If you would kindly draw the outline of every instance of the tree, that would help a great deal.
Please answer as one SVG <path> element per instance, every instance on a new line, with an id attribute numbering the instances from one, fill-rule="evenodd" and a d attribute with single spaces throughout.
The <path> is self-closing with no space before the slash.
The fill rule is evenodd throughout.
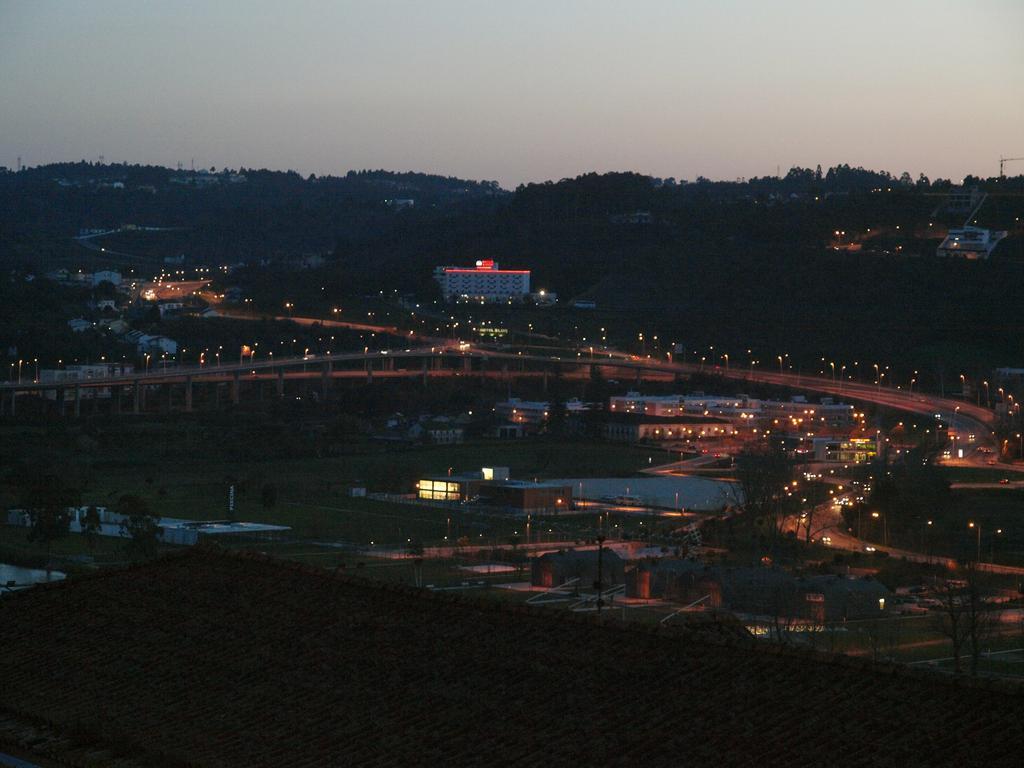
<path id="1" fill-rule="evenodd" d="M 826 484 L 822 482 L 812 482 L 801 490 L 801 503 L 804 510 L 801 514 L 800 522 L 805 528 L 805 543 L 809 545 L 817 534 L 828 528 L 828 523 L 820 523 L 816 529 L 815 524 L 815 517 L 817 512 L 827 504 L 829 504 L 832 497 Z"/>
<path id="2" fill-rule="evenodd" d="M 552 379 L 550 394 L 550 404 L 547 422 L 547 432 L 554 434 L 560 434 L 564 431 L 567 412 L 565 394 L 565 383 L 560 371 Z"/>
<path id="3" fill-rule="evenodd" d="M 971 661 L 971 675 L 977 676 L 979 663 L 983 648 L 992 635 L 999 622 L 1001 611 L 984 601 L 981 593 L 983 578 L 976 562 L 969 562 L 964 569 L 965 584 L 963 599 L 964 634 Z"/>
<path id="4" fill-rule="evenodd" d="M 971 674 L 976 676 L 983 645 L 990 637 L 999 616 L 982 600 L 980 576 L 976 563 L 968 563 L 961 573 L 963 579 L 938 579 L 933 585 L 933 591 L 941 606 L 936 610 L 938 630 L 950 640 L 955 673 L 959 674 L 962 670 L 962 657 L 966 648 L 971 660 Z"/>
<path id="5" fill-rule="evenodd" d="M 38 543 L 46 548 L 48 569 L 53 542 L 68 534 L 71 517 L 70 506 L 75 503 L 77 493 L 67 485 L 64 479 L 66 473 L 60 470 L 41 470 L 37 469 L 28 471 L 20 481 L 19 494 L 21 503 L 29 515 L 30 520 L 29 541 Z"/>
<path id="6" fill-rule="evenodd" d="M 590 368 L 590 377 L 585 390 L 585 399 L 589 402 L 597 404 L 598 408 L 603 409 L 604 403 L 607 402 L 610 392 L 610 388 L 604 376 L 600 366 L 593 364 Z"/>
<path id="7" fill-rule="evenodd" d="M 736 458 L 736 483 L 734 501 L 747 523 L 760 526 L 772 544 L 776 542 L 793 508 L 787 490 L 792 478 L 792 467 L 785 454 L 780 448 L 763 447 L 742 451 Z"/>
<path id="8" fill-rule="evenodd" d="M 276 485 L 268 483 L 263 485 L 261 489 L 261 502 L 264 509 L 268 510 L 276 506 L 277 500 L 277 489 Z"/>
<path id="9" fill-rule="evenodd" d="M 81 532 L 89 549 L 93 550 L 101 528 L 101 523 L 98 511 L 94 505 L 90 505 L 80 519 L 80 526 Z"/>
<path id="10" fill-rule="evenodd" d="M 136 560 L 150 559 L 156 556 L 158 543 L 163 534 L 159 524 L 160 518 L 152 513 L 144 499 L 134 495 L 124 495 L 117 502 L 116 511 L 124 517 L 120 524 L 121 535 L 129 538 L 124 548 L 131 559 Z"/>

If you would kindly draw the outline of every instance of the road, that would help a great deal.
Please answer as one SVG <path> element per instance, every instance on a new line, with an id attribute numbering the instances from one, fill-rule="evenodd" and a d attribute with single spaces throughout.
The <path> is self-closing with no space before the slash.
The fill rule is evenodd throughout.
<path id="1" fill-rule="evenodd" d="M 712 368 L 689 363 L 642 361 L 635 356 L 627 356 L 639 363 L 653 364 L 658 368 L 683 373 L 713 375 L 735 380 L 769 384 L 833 395 L 889 407 L 907 412 L 932 416 L 939 415 L 946 420 L 955 420 L 963 427 L 977 427 L 987 435 L 995 422 L 995 413 L 986 408 L 964 401 L 849 381 L 835 380 L 830 378 L 756 369 L 734 369 L 719 367 Z M 612 353 L 622 357 L 628 357 L 621 353 Z M 600 363 L 600 357 L 595 362 Z"/>
<path id="2" fill-rule="evenodd" d="M 98 244 L 95 240 L 99 238 L 123 232 L 159 232 L 182 231 L 185 227 L 134 227 L 130 229 L 120 228 L 79 236 L 72 238 L 78 244 L 90 250 L 101 253 L 106 256 L 158 264 L 162 263 L 160 258 L 155 256 L 144 256 L 113 250 Z"/>
<path id="3" fill-rule="evenodd" d="M 611 353 L 606 357 L 552 356 L 491 349 L 466 343 L 434 339 L 436 345 L 411 349 L 308 356 L 304 358 L 281 358 L 221 365 L 220 370 L 226 373 L 294 367 L 298 365 L 380 360 L 389 355 L 391 359 L 420 358 L 444 354 L 509 364 L 525 370 L 527 366 L 570 368 L 596 366 L 658 374 L 667 378 L 706 372 L 695 365 L 636 358 L 619 353 Z M 740 372 L 719 368 L 708 372 L 728 378 L 771 384 L 827 394 L 841 395 L 854 399 L 908 412 L 941 417 L 958 425 L 960 429 L 975 430 L 979 443 L 991 441 L 994 412 L 978 406 L 932 395 L 905 392 L 849 382 L 834 382 L 825 378 L 762 371 Z M 91 379 L 78 382 L 82 386 L 100 386 L 132 382 L 137 379 L 157 381 L 180 380 L 188 375 L 203 375 L 211 367 L 183 366 L 163 373 L 135 374 L 107 379 Z M 338 323 L 338 327 L 348 327 L 404 335 L 410 333 L 390 326 L 375 326 L 314 318 L 298 318 L 307 323 Z M 24 390 L 54 388 L 49 386 L 25 382 L 21 384 L 3 383 L 0 388 Z M 296 322 L 296 318 L 279 318 Z"/>
<path id="4" fill-rule="evenodd" d="M 304 327 L 319 325 L 325 328 L 341 328 L 363 332 L 377 333 L 407 339 L 411 339 L 424 343 L 443 346 L 453 344 L 450 339 L 428 336 L 409 330 L 405 330 L 393 325 L 382 325 L 344 320 L 297 316 L 287 316 L 245 311 L 234 308 L 227 308 L 217 305 L 216 310 L 219 316 L 233 319 L 253 321 L 258 320 L 269 320 L 291 322 Z M 207 299 L 207 295 L 202 293 L 201 298 Z"/>
<path id="5" fill-rule="evenodd" d="M 199 279 L 195 280 L 173 281 L 156 281 L 144 283 L 141 294 L 144 298 L 151 301 L 181 299 L 193 294 L 197 294 L 210 283 L 211 279 Z"/>

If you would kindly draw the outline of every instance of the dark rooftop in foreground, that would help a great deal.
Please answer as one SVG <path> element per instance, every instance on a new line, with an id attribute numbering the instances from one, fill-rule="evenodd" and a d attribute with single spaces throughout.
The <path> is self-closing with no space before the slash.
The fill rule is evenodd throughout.
<path id="1" fill-rule="evenodd" d="M 198 548 L 148 565 L 45 586 L 0 599 L 0 720 L 24 722 L 68 736 L 43 747 L 70 765 L 85 765 L 85 753 L 106 748 L 149 766 L 507 765 L 738 766 L 1019 766 L 1024 742 L 1024 693 L 1012 684 L 958 680 L 935 673 L 759 644 L 714 621 L 670 630 L 606 624 L 557 610 L 533 609 L 417 591 L 265 558 Z M 10 729 L 0 728 L 0 752 L 8 745 Z"/>

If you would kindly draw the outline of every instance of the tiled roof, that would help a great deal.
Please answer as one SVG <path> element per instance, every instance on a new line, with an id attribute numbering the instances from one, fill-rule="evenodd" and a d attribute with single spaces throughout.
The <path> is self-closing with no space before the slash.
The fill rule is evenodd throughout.
<path id="1" fill-rule="evenodd" d="M 665 766 L 1019 766 L 1024 742 L 1024 697 L 1014 685 L 954 680 L 934 673 L 729 639 L 726 633 L 606 624 L 558 610 L 533 609 L 413 590 L 263 558 L 194 550 L 144 566 L 37 588 L 0 599 L 0 707 L 7 715 L 73 733 L 75 740 L 113 746 L 147 765 L 252 766 L 416 765 Z"/>

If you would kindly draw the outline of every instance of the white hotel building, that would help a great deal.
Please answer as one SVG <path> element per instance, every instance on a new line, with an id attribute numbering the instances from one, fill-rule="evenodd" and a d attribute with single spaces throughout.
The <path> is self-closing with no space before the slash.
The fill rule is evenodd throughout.
<path id="1" fill-rule="evenodd" d="M 479 260 L 473 268 L 462 268 L 451 266 L 436 267 L 434 277 L 439 283 L 445 301 L 459 300 L 506 301 L 520 301 L 530 293 L 530 271 L 500 269 L 498 263 L 492 260 Z"/>

